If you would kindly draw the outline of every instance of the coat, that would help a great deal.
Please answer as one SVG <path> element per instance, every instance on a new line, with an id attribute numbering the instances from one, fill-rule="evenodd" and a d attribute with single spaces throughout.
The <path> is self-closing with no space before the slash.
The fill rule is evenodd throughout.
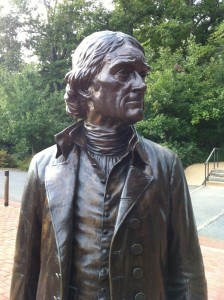
<path id="1" fill-rule="evenodd" d="M 148 140 L 139 138 L 136 148 L 138 154 L 131 164 L 125 182 L 119 205 L 116 223 L 110 249 L 109 270 L 111 300 L 207 300 L 206 285 L 203 263 L 188 189 L 181 164 L 176 155 L 170 151 Z M 68 129 L 57 136 L 58 144 L 35 155 L 31 163 L 23 196 L 17 237 L 10 300 L 68 300 L 69 269 L 71 258 L 72 212 L 79 160 L 79 148 L 69 140 Z"/>

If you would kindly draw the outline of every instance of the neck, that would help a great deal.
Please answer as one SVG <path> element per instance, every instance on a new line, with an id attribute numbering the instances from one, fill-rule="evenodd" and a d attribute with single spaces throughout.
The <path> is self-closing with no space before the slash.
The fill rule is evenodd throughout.
<path id="1" fill-rule="evenodd" d="M 131 135 L 131 127 L 126 125 L 121 127 L 115 128 L 111 128 L 94 125 L 88 122 L 84 122 L 84 135 L 86 140 L 87 148 L 89 151 L 95 154 L 112 155 L 122 155 L 126 151 Z"/>
<path id="2" fill-rule="evenodd" d="M 128 125 L 129 124 L 125 124 L 113 118 L 108 117 L 98 113 L 93 109 L 89 109 L 89 111 L 87 111 L 86 122 L 86 123 L 91 124 L 94 126 L 107 130 L 112 130 L 110 129 L 119 130 L 119 128 L 123 128 L 123 127 Z"/>

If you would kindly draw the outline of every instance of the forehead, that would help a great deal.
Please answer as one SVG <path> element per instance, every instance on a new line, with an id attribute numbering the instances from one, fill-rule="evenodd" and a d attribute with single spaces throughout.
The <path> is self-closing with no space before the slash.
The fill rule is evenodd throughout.
<path id="1" fill-rule="evenodd" d="M 151 69 L 150 68 L 147 64 L 145 58 L 144 53 L 139 49 L 130 44 L 127 44 L 127 43 L 113 51 L 109 53 L 105 56 L 104 61 L 105 64 L 109 64 L 111 68 L 113 68 L 120 65 L 129 65 L 136 66 L 145 70 L 145 71 L 149 71 Z"/>

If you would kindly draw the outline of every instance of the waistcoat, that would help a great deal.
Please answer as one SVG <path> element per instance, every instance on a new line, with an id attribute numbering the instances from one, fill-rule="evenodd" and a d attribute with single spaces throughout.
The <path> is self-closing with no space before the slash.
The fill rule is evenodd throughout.
<path id="1" fill-rule="evenodd" d="M 110 300 L 109 276 L 108 272 L 109 268 L 109 255 L 111 240 L 114 230 L 120 199 L 129 164 L 129 158 L 127 155 L 120 161 L 116 163 L 107 177 L 96 160 L 82 148 L 80 155 L 80 163 L 76 195 L 74 201 L 74 218 L 73 251 L 71 269 L 71 274 L 69 300 Z"/>

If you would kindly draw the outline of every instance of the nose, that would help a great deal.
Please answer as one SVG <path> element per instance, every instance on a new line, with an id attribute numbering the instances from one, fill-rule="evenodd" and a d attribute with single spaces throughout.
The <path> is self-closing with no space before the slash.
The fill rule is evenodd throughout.
<path id="1" fill-rule="evenodd" d="M 133 92 L 145 93 L 147 87 L 144 81 L 144 80 L 141 75 L 137 72 L 135 72 L 135 75 L 133 80 L 132 89 Z"/>

